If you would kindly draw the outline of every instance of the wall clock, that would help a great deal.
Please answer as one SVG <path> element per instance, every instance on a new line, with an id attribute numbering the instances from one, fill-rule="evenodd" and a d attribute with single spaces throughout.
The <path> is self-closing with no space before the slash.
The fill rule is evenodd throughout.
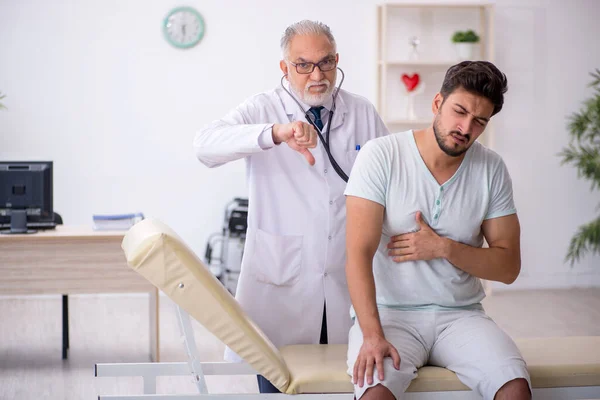
<path id="1" fill-rule="evenodd" d="M 192 47 L 199 43 L 204 34 L 205 28 L 204 20 L 198 11 L 191 7 L 177 7 L 168 13 L 163 22 L 163 32 L 166 39 L 172 46 L 183 49 Z"/>

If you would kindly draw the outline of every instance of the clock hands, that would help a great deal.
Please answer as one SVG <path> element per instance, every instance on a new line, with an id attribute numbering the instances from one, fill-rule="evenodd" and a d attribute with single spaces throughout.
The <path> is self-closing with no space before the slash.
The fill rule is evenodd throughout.
<path id="1" fill-rule="evenodd" d="M 192 47 L 200 41 L 204 33 L 203 26 L 204 22 L 201 16 L 196 10 L 189 7 L 180 7 L 172 10 L 164 21 L 163 30 L 167 39 L 173 46 L 181 48 L 187 48 Z"/>

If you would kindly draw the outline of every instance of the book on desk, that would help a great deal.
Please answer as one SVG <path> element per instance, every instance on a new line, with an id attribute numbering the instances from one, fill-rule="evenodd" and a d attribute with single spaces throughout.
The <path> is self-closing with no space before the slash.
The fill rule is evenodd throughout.
<path id="1" fill-rule="evenodd" d="M 144 219 L 144 215 L 140 211 L 135 213 L 119 214 L 93 214 L 93 230 L 127 230 L 140 221 Z"/>

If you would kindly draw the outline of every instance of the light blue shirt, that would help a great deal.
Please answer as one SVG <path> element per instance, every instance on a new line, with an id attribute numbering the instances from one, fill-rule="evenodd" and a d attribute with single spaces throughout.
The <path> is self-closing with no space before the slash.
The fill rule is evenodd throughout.
<path id="1" fill-rule="evenodd" d="M 433 307 L 447 307 L 478 308 L 485 295 L 479 279 L 453 266 L 448 260 L 439 258 L 428 261 L 419 260 L 396 263 L 388 254 L 387 244 L 392 236 L 418 230 L 415 213 L 420 210 L 425 221 L 439 235 L 470 246 L 479 247 L 483 246 L 482 222 L 486 219 L 496 218 L 516 213 L 513 199 L 511 178 L 503 161 L 498 154 L 476 142 L 469 149 L 455 174 L 442 185 L 438 184 L 420 156 L 412 131 L 406 131 L 371 140 L 361 149 L 354 165 L 344 195 L 360 197 L 382 204 L 385 208 L 382 236 L 373 261 L 373 268 L 376 290 L 376 300 L 379 307 L 388 307 L 418 309 Z"/>

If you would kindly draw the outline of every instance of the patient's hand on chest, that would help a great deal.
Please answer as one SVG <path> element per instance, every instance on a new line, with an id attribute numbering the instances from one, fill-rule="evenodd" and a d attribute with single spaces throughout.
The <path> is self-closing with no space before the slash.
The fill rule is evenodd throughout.
<path id="1" fill-rule="evenodd" d="M 396 221 L 399 225 L 403 224 L 402 233 L 392 236 L 387 246 L 388 255 L 393 258 L 394 261 L 399 262 L 423 260 L 430 260 L 442 257 L 445 240 L 435 232 L 424 219 L 421 212 L 418 211 L 407 215 L 412 216 L 412 223 L 407 219 Z"/>

